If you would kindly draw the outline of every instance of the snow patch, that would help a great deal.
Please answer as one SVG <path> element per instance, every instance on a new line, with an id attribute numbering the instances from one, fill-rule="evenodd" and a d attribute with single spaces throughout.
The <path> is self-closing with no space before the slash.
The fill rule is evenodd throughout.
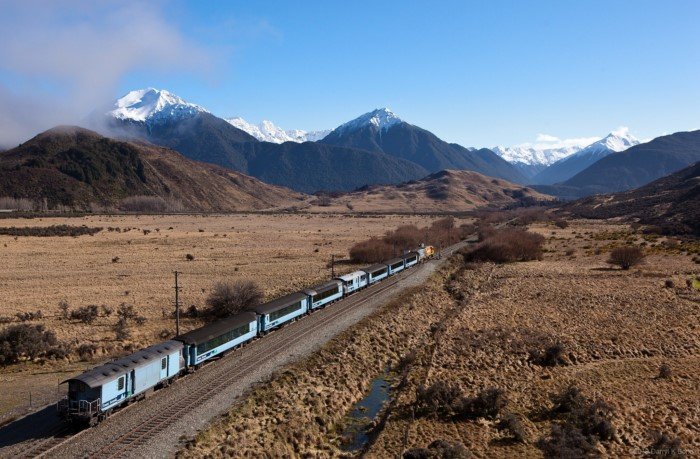
<path id="1" fill-rule="evenodd" d="M 261 141 L 276 143 L 282 143 L 290 141 L 300 143 L 308 141 L 316 141 L 321 139 L 328 134 L 331 130 L 307 131 L 297 129 L 289 130 L 283 130 L 270 121 L 264 120 L 257 125 L 248 122 L 244 119 L 240 117 L 233 117 L 225 120 L 235 127 L 244 131 Z"/>
<path id="2" fill-rule="evenodd" d="M 112 110 L 106 114 L 117 119 L 152 124 L 168 120 L 188 118 L 207 111 L 199 105 L 189 103 L 177 96 L 167 91 L 153 88 L 148 88 L 132 91 L 115 101 Z"/>

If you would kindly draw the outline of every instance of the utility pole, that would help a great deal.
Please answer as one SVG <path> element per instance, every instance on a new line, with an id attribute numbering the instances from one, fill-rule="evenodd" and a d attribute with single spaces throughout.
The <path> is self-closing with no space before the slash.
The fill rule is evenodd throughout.
<path id="1" fill-rule="evenodd" d="M 180 308 L 179 293 L 181 289 L 179 285 L 178 278 L 179 272 L 174 270 L 175 280 L 175 287 L 174 285 L 175 292 L 176 326 L 176 336 L 179 336 L 180 328 Z"/>
<path id="2" fill-rule="evenodd" d="M 334 260 L 335 256 L 333 253 L 331 256 L 331 279 L 334 279 L 335 277 L 334 264 Z"/>

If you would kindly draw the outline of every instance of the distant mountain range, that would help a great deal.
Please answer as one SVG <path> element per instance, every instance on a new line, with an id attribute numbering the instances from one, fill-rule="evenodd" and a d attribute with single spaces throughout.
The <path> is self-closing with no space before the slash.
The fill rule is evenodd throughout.
<path id="1" fill-rule="evenodd" d="M 486 149 L 476 151 L 442 141 L 429 132 L 397 119 L 377 130 L 373 120 L 379 111 L 371 112 L 341 126 L 317 142 L 262 142 L 256 137 L 213 115 L 201 106 L 189 103 L 166 91 L 150 88 L 131 92 L 114 102 L 113 106 L 101 116 L 97 125 L 111 134 L 129 139 L 137 138 L 174 149 L 192 159 L 208 162 L 249 174 L 273 184 L 285 186 L 303 192 L 314 192 L 320 190 L 348 191 L 369 184 L 394 184 L 416 179 L 445 168 L 467 169 L 516 182 L 525 182 L 525 177 L 506 161 Z"/>
<path id="2" fill-rule="evenodd" d="M 630 135 L 626 128 L 612 133 L 600 140 L 574 153 L 555 162 L 532 177 L 529 183 L 547 185 L 565 181 L 587 168 L 597 161 L 613 153 L 620 152 L 640 143 L 637 139 Z"/>
<path id="3" fill-rule="evenodd" d="M 648 224 L 659 226 L 662 232 L 669 234 L 694 234 L 700 237 L 700 162 L 633 190 L 612 194 L 591 196 L 565 205 L 562 210 L 583 218 L 603 218 L 624 217 Z"/>
<path id="4" fill-rule="evenodd" d="M 321 139 L 330 133 L 332 130 L 306 131 L 297 129 L 291 130 L 283 130 L 270 121 L 264 119 L 260 124 L 256 125 L 249 123 L 241 117 L 224 119 L 235 127 L 244 131 L 251 135 L 260 141 L 275 143 L 294 142 L 301 143 L 309 141 L 313 142 Z"/>
<path id="5" fill-rule="evenodd" d="M 270 185 L 232 170 L 188 159 L 177 152 L 150 144 L 116 141 L 82 128 L 66 126 L 52 129 L 36 136 L 18 147 L 0 154 L 0 195 L 46 202 L 51 209 L 60 206 L 82 209 L 95 204 L 110 207 L 117 206 L 123 198 L 138 196 L 155 196 L 181 205 L 183 210 L 213 212 L 224 212 L 254 210 L 298 206 L 306 200 L 306 196 L 281 187 Z"/>
<path id="6" fill-rule="evenodd" d="M 700 161 L 700 130 L 690 132 L 681 132 L 656 138 L 646 143 L 636 145 L 624 151 L 607 155 L 566 181 L 553 185 L 538 185 L 533 187 L 544 193 L 554 195 L 564 199 L 575 199 L 594 194 L 618 192 L 639 187 Z"/>

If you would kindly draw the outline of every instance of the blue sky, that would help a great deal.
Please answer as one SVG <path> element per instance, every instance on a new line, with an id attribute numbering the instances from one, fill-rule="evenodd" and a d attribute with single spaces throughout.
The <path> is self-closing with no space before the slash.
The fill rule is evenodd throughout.
<path id="1" fill-rule="evenodd" d="M 600 136 L 624 124 L 640 139 L 700 127 L 698 108 L 700 104 L 700 2 L 694 1 L 364 1 L 107 2 L 99 6 L 72 0 L 35 18 L 38 3 L 0 1 L 4 13 L 0 27 L 17 33 L 16 43 L 0 44 L 0 104 L 11 105 L 30 92 L 38 109 L 45 98 L 68 117 L 77 116 L 64 106 L 74 104 L 83 109 L 133 89 L 149 86 L 167 89 L 222 116 L 241 116 L 254 123 L 266 118 L 285 128 L 316 129 L 331 128 L 372 109 L 387 106 L 405 120 L 432 131 L 442 138 L 468 146 L 512 145 L 535 140 L 540 133 L 564 138 Z M 47 31 L 44 39 L 22 34 L 33 29 Z M 42 53 L 61 56 L 52 65 Z M 0 124 L 16 115 L 0 113 Z M 76 68 L 66 69 L 66 58 Z M 31 122 L 31 110 L 22 119 Z"/>

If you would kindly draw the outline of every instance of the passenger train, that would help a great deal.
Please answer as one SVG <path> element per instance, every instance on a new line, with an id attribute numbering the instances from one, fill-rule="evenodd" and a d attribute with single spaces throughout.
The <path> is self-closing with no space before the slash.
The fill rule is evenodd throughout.
<path id="1" fill-rule="evenodd" d="M 336 278 L 323 284 L 270 301 L 245 312 L 212 323 L 95 368 L 62 382 L 68 384 L 68 395 L 57 403 L 58 412 L 65 420 L 81 424 L 94 425 L 107 417 L 115 409 L 131 401 L 143 398 L 148 391 L 168 386 L 174 379 L 199 367 L 206 362 L 309 313 L 405 270 L 434 255 L 434 247 L 426 246 L 396 258 Z"/>

